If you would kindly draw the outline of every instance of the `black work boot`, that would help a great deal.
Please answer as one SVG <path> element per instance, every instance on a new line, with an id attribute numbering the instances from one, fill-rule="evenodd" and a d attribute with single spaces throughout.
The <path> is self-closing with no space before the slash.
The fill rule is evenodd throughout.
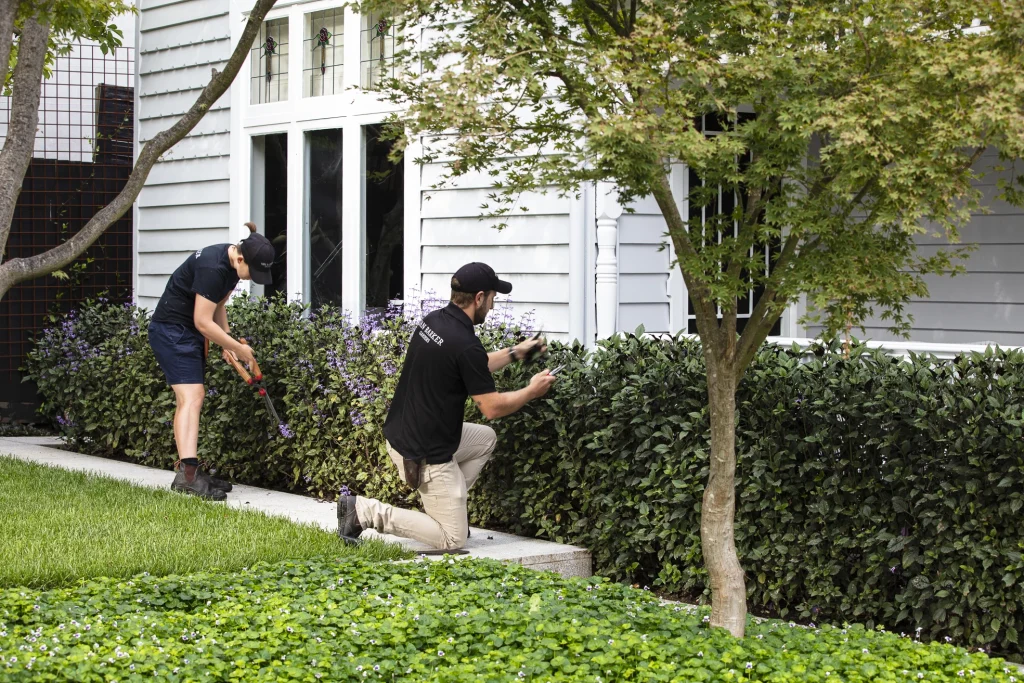
<path id="1" fill-rule="evenodd" d="M 339 537 L 346 542 L 353 544 L 357 542 L 363 528 L 358 519 L 356 511 L 356 496 L 352 495 L 341 495 L 337 501 L 338 531 Z"/>
<path id="2" fill-rule="evenodd" d="M 200 468 L 199 475 L 207 480 L 211 488 L 226 492 L 230 492 L 234 486 L 230 482 L 216 477 L 205 471 Z"/>
<path id="3" fill-rule="evenodd" d="M 222 490 L 212 487 L 208 479 L 203 476 L 198 466 L 179 462 L 175 478 L 171 486 L 172 490 L 178 491 L 213 501 L 226 501 L 226 493 Z"/>

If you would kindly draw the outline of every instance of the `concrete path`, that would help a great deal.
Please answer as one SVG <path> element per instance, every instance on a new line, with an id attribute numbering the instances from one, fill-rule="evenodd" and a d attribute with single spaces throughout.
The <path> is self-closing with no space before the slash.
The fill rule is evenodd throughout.
<path id="1" fill-rule="evenodd" d="M 466 546 L 470 556 L 489 558 L 518 563 L 533 569 L 555 571 L 564 576 L 588 577 L 592 575 L 591 553 L 584 548 L 471 527 L 471 534 Z M 2 437 L 0 441 L 0 454 L 10 455 L 22 460 L 61 467 L 69 470 L 86 471 L 152 488 L 168 489 L 174 472 L 71 452 L 63 449 L 62 441 L 56 437 Z M 336 504 L 309 497 L 235 484 L 227 499 L 227 506 L 237 508 L 254 508 L 271 515 L 282 516 L 297 522 L 315 524 L 328 531 L 337 532 Z M 366 531 L 365 535 L 400 543 L 413 551 L 427 549 L 426 545 L 407 539 Z"/>

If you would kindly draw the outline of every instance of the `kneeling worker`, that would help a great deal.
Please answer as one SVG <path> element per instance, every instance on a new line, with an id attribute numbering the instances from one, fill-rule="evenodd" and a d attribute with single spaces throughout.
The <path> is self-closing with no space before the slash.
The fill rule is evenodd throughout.
<path id="1" fill-rule="evenodd" d="M 421 541 L 437 549 L 452 550 L 463 547 L 468 535 L 467 495 L 496 446 L 496 435 L 491 427 L 463 422 L 465 402 L 469 395 L 489 421 L 514 413 L 530 401 L 546 394 L 556 379 L 547 369 L 533 376 L 527 386 L 514 392 L 497 392 L 492 374 L 536 348 L 545 349 L 544 339 L 530 339 L 510 348 L 487 353 L 475 333 L 474 325 L 482 324 L 493 307 L 495 292 L 510 294 L 512 285 L 499 279 L 489 265 L 471 262 L 458 270 L 451 280 L 451 302 L 444 308 L 428 313 L 412 333 L 399 381 L 383 428 L 387 449 L 404 483 L 419 491 L 425 512 L 402 509 L 360 496 L 342 496 L 338 502 L 339 536 L 354 541 L 365 528 Z"/>

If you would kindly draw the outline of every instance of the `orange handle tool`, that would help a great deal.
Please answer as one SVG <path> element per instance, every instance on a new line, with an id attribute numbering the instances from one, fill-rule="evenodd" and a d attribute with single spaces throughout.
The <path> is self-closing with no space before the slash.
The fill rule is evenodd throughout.
<path id="1" fill-rule="evenodd" d="M 258 364 L 254 358 L 252 366 L 253 373 L 256 381 L 261 381 L 263 378 L 263 374 Z M 241 344 L 249 346 L 247 340 L 241 337 L 239 341 Z"/>

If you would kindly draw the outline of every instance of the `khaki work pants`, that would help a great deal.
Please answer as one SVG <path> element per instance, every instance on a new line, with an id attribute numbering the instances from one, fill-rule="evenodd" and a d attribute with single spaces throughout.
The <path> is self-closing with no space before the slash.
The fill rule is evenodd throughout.
<path id="1" fill-rule="evenodd" d="M 462 548 L 468 536 L 467 494 L 492 454 L 496 444 L 496 435 L 491 427 L 463 422 L 462 438 L 451 462 L 440 464 L 422 464 L 421 469 L 421 481 L 418 491 L 426 513 L 392 506 L 373 499 L 356 497 L 356 513 L 362 527 L 423 542 L 437 549 L 450 550 Z M 388 452 L 404 483 L 403 456 L 387 444 Z"/>

